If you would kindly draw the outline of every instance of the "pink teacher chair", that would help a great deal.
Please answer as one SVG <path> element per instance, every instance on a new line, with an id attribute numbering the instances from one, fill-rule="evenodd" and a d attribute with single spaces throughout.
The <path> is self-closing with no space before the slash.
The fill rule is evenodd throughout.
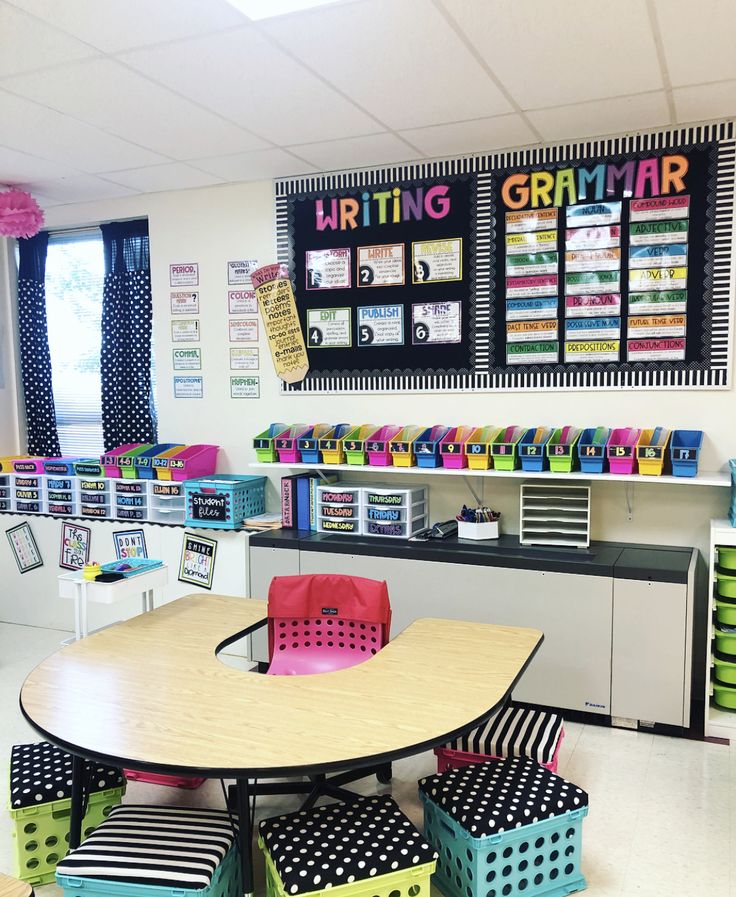
<path id="1" fill-rule="evenodd" d="M 389 640 L 391 610 L 386 582 L 337 574 L 315 574 L 274 577 L 269 588 L 268 603 L 269 675 L 305 675 L 346 668 L 360 663 L 376 654 Z"/>

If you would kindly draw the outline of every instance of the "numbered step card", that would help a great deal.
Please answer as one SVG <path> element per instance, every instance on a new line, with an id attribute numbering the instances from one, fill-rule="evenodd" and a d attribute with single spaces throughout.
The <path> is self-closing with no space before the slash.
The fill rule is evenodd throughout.
<path id="1" fill-rule="evenodd" d="M 424 303 L 412 305 L 412 344 L 460 343 L 461 339 L 461 301 L 449 301 L 445 302 Z"/>
<path id="2" fill-rule="evenodd" d="M 309 348 L 343 348 L 352 346 L 351 325 L 351 308 L 334 308 L 332 309 L 307 309 L 308 340 L 307 344 Z"/>
<path id="3" fill-rule="evenodd" d="M 404 244 L 390 244 L 386 245 L 358 247 L 358 287 L 371 287 L 404 285 L 405 281 L 404 250 Z"/>
<path id="4" fill-rule="evenodd" d="M 404 311 L 402 305 L 379 305 L 377 306 L 362 306 L 357 309 L 358 317 L 358 346 L 365 346 L 404 345 Z"/>
<path id="5" fill-rule="evenodd" d="M 423 283 L 455 281 L 462 279 L 462 239 L 458 238 L 417 242 L 412 243 L 412 282 L 416 284 Z"/>
<path id="6" fill-rule="evenodd" d="M 334 248 L 336 249 L 312 250 L 306 252 L 306 290 L 348 289 L 351 285 L 351 257 L 349 248 Z"/>

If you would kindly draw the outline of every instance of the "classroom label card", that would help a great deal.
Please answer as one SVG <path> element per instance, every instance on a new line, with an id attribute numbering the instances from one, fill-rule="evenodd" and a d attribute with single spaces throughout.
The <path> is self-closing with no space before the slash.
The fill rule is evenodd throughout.
<path id="1" fill-rule="evenodd" d="M 687 267 L 663 267 L 661 268 L 649 268 L 630 270 L 629 275 L 629 291 L 634 292 L 648 290 L 657 290 L 668 291 L 685 289 L 687 285 Z"/>
<path id="2" fill-rule="evenodd" d="M 229 342 L 253 342 L 258 341 L 258 318 L 253 319 L 237 320 L 228 320 Z"/>
<path id="3" fill-rule="evenodd" d="M 198 348 L 178 349 L 172 349 L 173 363 L 173 370 L 201 370 L 201 349 L 197 347 Z"/>
<path id="4" fill-rule="evenodd" d="M 630 246 L 667 244 L 671 243 L 680 244 L 686 244 L 689 232 L 689 220 L 679 220 L 647 221 L 632 223 L 629 229 L 629 240 Z"/>
<path id="5" fill-rule="evenodd" d="M 330 309 L 307 309 L 307 344 L 309 348 L 331 348 L 348 347 L 352 346 L 351 325 L 351 308 L 332 308 Z"/>
<path id="6" fill-rule="evenodd" d="M 283 264 L 271 264 L 258 269 L 252 275 L 271 353 L 277 375 L 285 382 L 290 384 L 302 381 L 309 370 L 309 362 L 291 284 L 288 278 L 288 267 Z"/>
<path id="7" fill-rule="evenodd" d="M 506 254 L 525 253 L 532 253 L 546 251 L 554 251 L 557 247 L 557 229 L 524 233 L 510 233 L 506 235 Z"/>
<path id="8" fill-rule="evenodd" d="M 230 388 L 231 398 L 259 398 L 260 394 L 260 378 L 257 376 L 230 376 Z"/>
<path id="9" fill-rule="evenodd" d="M 455 343 L 461 340 L 461 303 L 457 301 L 426 303 L 412 305 L 412 344 Z"/>
<path id="10" fill-rule="evenodd" d="M 422 283 L 455 281 L 462 279 L 462 239 L 456 238 L 412 243 L 412 280 L 414 284 Z"/>
<path id="11" fill-rule="evenodd" d="M 557 340 L 558 327 L 556 318 L 545 320 L 517 321 L 508 322 L 506 326 L 507 332 L 507 341 L 510 343 L 514 342 L 529 341 L 533 342 Z"/>
<path id="12" fill-rule="evenodd" d="M 228 261 L 227 265 L 228 281 L 228 285 L 243 285 L 252 290 L 252 272 L 258 268 L 258 261 L 255 259 L 247 259 L 241 260 Z"/>
<path id="13" fill-rule="evenodd" d="M 594 362 L 601 363 L 618 361 L 620 353 L 620 340 L 606 340 L 574 341 L 565 343 L 565 361 L 571 363 L 590 363 Z"/>
<path id="14" fill-rule="evenodd" d="M 259 350 L 257 347 L 249 348 L 231 347 L 229 351 L 230 353 L 230 370 L 255 370 L 259 369 Z"/>
<path id="15" fill-rule="evenodd" d="M 628 322 L 627 336 L 631 338 L 668 337 L 685 337 L 686 317 L 683 313 L 679 315 L 664 315 L 630 316 Z"/>
<path id="16" fill-rule="evenodd" d="M 616 271 L 620 269 L 621 261 L 620 248 L 611 248 L 607 249 L 590 249 L 565 251 L 565 265 L 566 271 L 575 272 Z"/>
<path id="17" fill-rule="evenodd" d="M 687 290 L 676 290 L 672 291 L 632 293 L 629 294 L 629 313 L 636 315 L 650 313 L 658 314 L 675 313 L 684 313 L 687 308 Z"/>
<path id="18" fill-rule="evenodd" d="M 214 575 L 217 544 L 215 540 L 193 535 L 189 533 L 184 533 L 178 581 L 196 585 L 211 590 Z M 219 512 L 218 508 L 209 507 L 216 512 L 214 516 L 204 517 L 205 509 L 198 506 L 193 511 L 193 515 L 198 519 L 218 520 L 225 519 Z M 213 499 L 226 498 L 216 494 Z"/>
<path id="19" fill-rule="evenodd" d="M 582 317 L 619 315 L 621 308 L 621 298 L 620 293 L 584 294 L 565 297 L 565 317 Z"/>
<path id="20" fill-rule="evenodd" d="M 506 301 L 506 320 L 509 321 L 544 318 L 548 319 L 557 314 L 558 302 L 556 295 L 551 297 L 524 299 L 514 299 Z"/>
<path id="21" fill-rule="evenodd" d="M 672 219 L 684 219 L 689 217 L 690 198 L 687 194 L 682 196 L 663 197 L 647 199 L 635 199 L 630 202 L 630 222 L 647 221 L 658 221 Z"/>
<path id="22" fill-rule="evenodd" d="M 628 341 L 628 357 L 630 361 L 673 360 L 680 360 L 684 358 L 686 342 L 684 338 L 676 338 L 672 339 L 641 339 Z"/>
<path id="23" fill-rule="evenodd" d="M 255 291 L 252 289 L 245 290 L 228 290 L 228 313 L 232 315 L 253 314 L 257 314 L 258 309 Z"/>
<path id="24" fill-rule="evenodd" d="M 388 245 L 358 247 L 358 287 L 372 287 L 405 285 L 404 244 L 386 244 Z"/>
<path id="25" fill-rule="evenodd" d="M 322 250 L 311 250 L 306 252 L 306 289 L 313 290 L 346 289 L 351 286 L 351 262 L 350 251 L 347 247 Z"/>
<path id="26" fill-rule="evenodd" d="M 558 211 L 555 207 L 550 209 L 538 209 L 519 212 L 507 212 L 505 217 L 507 234 L 514 233 L 523 233 L 537 231 L 550 231 L 557 227 L 557 217 Z"/>
<path id="27" fill-rule="evenodd" d="M 630 247 L 629 258 L 629 265 L 631 269 L 662 267 L 681 267 L 687 265 L 687 246 L 683 244 L 655 244 Z"/>
<path id="28" fill-rule="evenodd" d="M 609 203 L 596 203 L 566 206 L 566 226 L 570 228 L 617 224 L 621 221 L 621 202 L 613 202 Z"/>
<path id="29" fill-rule="evenodd" d="M 558 277 L 556 273 L 551 275 L 524 277 L 506 277 L 506 296 L 508 299 L 515 298 L 522 298 L 540 296 L 547 296 L 551 293 L 556 293 L 558 288 Z"/>
<path id="30" fill-rule="evenodd" d="M 616 271 L 599 271 L 593 272 L 571 273 L 565 275 L 565 292 L 568 296 L 575 295 L 618 292 L 620 287 L 620 272 Z"/>
<path id="31" fill-rule="evenodd" d="M 194 398 L 198 399 L 203 398 L 203 377 L 199 376 L 174 376 L 174 398 Z"/>
<path id="32" fill-rule="evenodd" d="M 382 306 L 364 306 L 358 308 L 358 346 L 403 345 L 404 337 L 403 305 L 384 305 Z"/>
<path id="33" fill-rule="evenodd" d="M 553 364 L 557 363 L 559 355 L 559 344 L 556 340 L 548 342 L 520 342 L 507 344 L 507 364 L 512 365 L 522 365 Z"/>
<path id="34" fill-rule="evenodd" d="M 170 275 L 170 286 L 174 287 L 183 286 L 198 286 L 199 282 L 199 268 L 198 263 L 180 263 L 169 265 Z"/>
<path id="35" fill-rule="evenodd" d="M 506 275 L 523 276 L 545 274 L 557 274 L 559 262 L 557 252 L 542 252 L 540 253 L 520 253 L 507 255 L 506 262 Z"/>
<path id="36" fill-rule="evenodd" d="M 620 247 L 621 229 L 619 225 L 587 227 L 572 228 L 565 231 L 565 242 L 568 249 L 573 251 L 606 249 Z"/>
<path id="37" fill-rule="evenodd" d="M 171 315 L 178 315 L 183 314 L 192 315 L 199 315 L 199 293 L 195 291 L 177 291 L 170 293 Z"/>
<path id="38" fill-rule="evenodd" d="M 565 324 L 565 340 L 602 340 L 619 339 L 621 330 L 621 317 L 582 317 L 568 319 Z"/>
<path id="39" fill-rule="evenodd" d="M 189 319 L 191 320 L 171 321 L 171 333 L 173 342 L 198 342 L 200 339 L 200 324 L 198 319 Z"/>

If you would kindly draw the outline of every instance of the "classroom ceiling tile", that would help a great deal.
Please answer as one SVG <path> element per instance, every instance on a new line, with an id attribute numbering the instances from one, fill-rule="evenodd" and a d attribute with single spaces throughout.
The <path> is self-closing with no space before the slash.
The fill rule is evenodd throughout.
<path id="1" fill-rule="evenodd" d="M 244 151 L 262 146 L 263 142 L 236 126 L 157 85 L 111 59 L 98 59 L 62 67 L 56 70 L 52 79 L 42 72 L 9 79 L 2 84 L 7 90 L 39 102 L 174 159 L 180 160 L 220 153 Z"/>
<path id="2" fill-rule="evenodd" d="M 46 24 L 18 9 L 4 2 L 0 2 L 0 78 L 44 67 L 97 55 L 94 49 Z"/>
<path id="3" fill-rule="evenodd" d="M 443 16 L 430 0 L 374 0 L 370 3 L 329 7 L 262 23 L 262 27 L 279 43 L 337 87 L 390 128 L 410 128 L 510 112 L 510 105 L 464 43 L 447 24 Z M 314 39 L 306 40 L 304 35 L 314 35 Z"/>
<path id="4" fill-rule="evenodd" d="M 561 140 L 645 130 L 671 124 L 665 93 L 660 91 L 645 94 L 557 107 L 529 112 L 528 117 L 541 134 L 544 140 Z"/>
<path id="5" fill-rule="evenodd" d="M 400 131 L 398 133 L 427 156 L 435 157 L 449 155 L 480 152 L 525 145 L 537 142 L 536 134 L 520 115 L 514 114 L 434 126 L 425 128 Z"/>
<path id="6" fill-rule="evenodd" d="M 736 32 L 736 4 L 731 0 L 700 0 L 695 6 L 691 0 L 655 0 L 659 30 L 661 35 L 671 83 L 675 86 L 712 82 L 736 78 L 736 53 L 734 47 Z"/>
<path id="7" fill-rule="evenodd" d="M 0 145 L 0 185 L 14 185 L 38 178 L 50 178 L 66 176 L 75 173 L 72 169 L 33 155 Z"/>
<path id="8" fill-rule="evenodd" d="M 98 173 L 106 170 L 138 167 L 166 161 L 164 157 L 41 105 L 8 93 L 0 89 L 0 119 L 2 123 L 2 139 L 6 145 L 20 151 L 36 148 L 48 159 L 90 173 Z"/>
<path id="9" fill-rule="evenodd" d="M 33 194 L 38 194 L 56 202 L 81 202 L 101 200 L 131 195 L 137 192 L 120 185 L 114 184 L 92 175 L 77 175 L 69 177 L 49 179 L 35 178 L 23 184 L 23 188 Z"/>
<path id="10" fill-rule="evenodd" d="M 182 163 L 178 162 L 135 169 L 108 172 L 104 175 L 106 179 L 141 192 L 153 192 L 216 185 L 224 181 L 220 178 Z"/>
<path id="11" fill-rule="evenodd" d="M 732 80 L 717 83 L 677 88 L 673 91 L 677 122 L 687 122 L 736 117 L 736 81 Z"/>
<path id="12" fill-rule="evenodd" d="M 179 93 L 214 110 L 223 116 L 280 145 L 323 140 L 375 132 L 381 127 L 371 118 L 252 28 L 247 27 L 216 36 L 207 36 L 153 49 L 136 51 L 120 57 L 129 65 Z"/>
<path id="13" fill-rule="evenodd" d="M 225 0 L 123 0 L 9 0 L 12 4 L 107 53 L 114 53 L 125 49 L 188 37 L 242 24 L 246 18 Z"/>
<path id="14" fill-rule="evenodd" d="M 356 168 L 405 161 L 416 158 L 417 152 L 401 139 L 388 132 L 355 138 L 293 146 L 289 148 L 300 157 L 307 160 L 319 170 L 325 171 Z"/>
<path id="15" fill-rule="evenodd" d="M 563 4 L 539 0 L 439 0 L 522 109 L 554 106 L 663 88 L 654 40 L 644 0 L 566 0 Z"/>
<path id="16" fill-rule="evenodd" d="M 259 151 L 193 160 L 191 165 L 231 182 L 254 180 L 302 174 L 311 171 L 315 171 L 315 167 L 294 157 L 285 150 L 274 148 Z"/>

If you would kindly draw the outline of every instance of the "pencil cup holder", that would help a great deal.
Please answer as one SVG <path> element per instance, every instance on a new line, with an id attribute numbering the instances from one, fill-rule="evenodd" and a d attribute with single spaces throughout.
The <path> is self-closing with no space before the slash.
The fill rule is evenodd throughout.
<path id="1" fill-rule="evenodd" d="M 499 539 L 499 521 L 494 521 L 474 523 L 466 521 L 458 521 L 458 537 L 478 541 Z"/>

